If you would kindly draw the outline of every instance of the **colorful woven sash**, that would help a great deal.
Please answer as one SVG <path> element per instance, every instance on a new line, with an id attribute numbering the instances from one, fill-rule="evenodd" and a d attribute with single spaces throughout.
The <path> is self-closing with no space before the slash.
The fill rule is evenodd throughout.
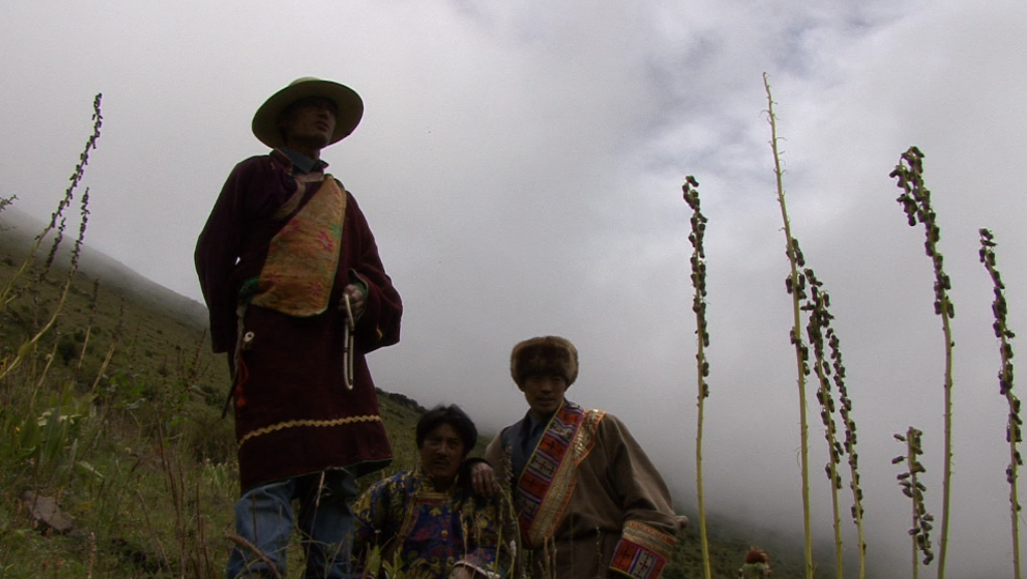
<path id="1" fill-rule="evenodd" d="M 606 413 L 600 410 L 585 410 L 573 403 L 566 401 L 551 419 L 542 438 L 527 463 L 517 485 L 515 499 L 521 533 L 530 548 L 538 548 L 544 545 L 546 540 L 552 537 L 567 508 L 577 482 L 575 471 L 579 464 L 588 456 L 594 445 L 597 428 Z"/>
<path id="2" fill-rule="evenodd" d="M 303 208 L 292 217 L 270 242 L 268 254 L 259 277 L 255 294 L 249 299 L 252 304 L 293 316 L 306 317 L 319 314 L 326 311 L 338 266 L 347 198 L 346 193 L 332 176 L 325 174 L 319 188 Z M 303 195 L 307 181 L 321 178 L 320 174 L 297 176 L 298 190 L 284 206 L 296 205 Z"/>

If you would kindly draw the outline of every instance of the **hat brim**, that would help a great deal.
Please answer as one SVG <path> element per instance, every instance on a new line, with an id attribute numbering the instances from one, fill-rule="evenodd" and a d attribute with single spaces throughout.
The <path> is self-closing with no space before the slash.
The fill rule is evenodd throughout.
<path id="1" fill-rule="evenodd" d="M 335 143 L 352 133 L 359 123 L 363 114 L 363 103 L 358 94 L 347 86 L 327 80 L 312 79 L 293 83 L 272 95 L 255 113 L 252 123 L 252 133 L 264 144 L 272 148 L 279 148 L 285 145 L 284 139 L 278 126 L 279 116 L 290 104 L 305 97 L 316 96 L 327 98 L 333 101 L 337 106 L 336 123 L 329 145 Z"/>

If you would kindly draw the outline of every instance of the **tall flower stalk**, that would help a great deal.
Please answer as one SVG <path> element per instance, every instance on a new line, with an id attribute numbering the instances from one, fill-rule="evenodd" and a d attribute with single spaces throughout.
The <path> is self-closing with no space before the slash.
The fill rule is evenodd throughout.
<path id="1" fill-rule="evenodd" d="M 833 381 L 837 391 L 840 405 L 839 410 L 845 433 L 845 439 L 843 447 L 848 459 L 850 478 L 849 487 L 852 492 L 853 502 L 851 509 L 851 515 L 857 530 L 859 570 L 860 579 L 866 579 L 866 548 L 865 531 L 863 523 L 863 493 L 860 483 L 860 477 L 858 469 L 857 436 L 856 424 L 852 416 L 852 405 L 845 382 L 846 375 L 840 349 L 840 341 L 832 327 L 828 327 L 826 333 L 833 372 Z"/>
<path id="2" fill-rule="evenodd" d="M 706 315 L 706 271 L 703 241 L 707 218 L 701 213 L 697 179 L 690 175 L 686 179 L 682 188 L 684 199 L 693 212 L 690 222 L 691 230 L 689 237 L 693 250 L 690 260 L 691 268 L 691 279 L 694 290 L 692 308 L 696 318 L 697 349 L 696 360 L 698 393 L 697 400 L 698 413 L 696 443 L 696 466 L 697 488 L 700 534 L 705 579 L 711 579 L 711 564 L 706 523 L 702 464 L 703 452 L 702 440 L 704 415 L 704 401 L 710 395 L 706 378 L 709 373 L 709 366 L 705 354 L 705 348 L 709 346 Z"/>
<path id="3" fill-rule="evenodd" d="M 914 145 L 903 153 L 899 163 L 890 175 L 903 191 L 897 199 L 907 214 L 909 226 L 915 226 L 918 222 L 924 225 L 926 238 L 924 251 L 932 260 L 935 276 L 935 313 L 941 317 L 945 344 L 944 394 L 944 465 L 942 493 L 942 523 L 939 544 L 938 579 L 944 579 L 949 521 L 952 456 L 952 396 L 953 378 L 952 363 L 954 343 L 951 334 L 951 320 L 954 316 L 954 307 L 948 296 L 951 285 L 950 279 L 943 270 L 943 257 L 937 247 L 940 237 L 940 229 L 936 223 L 936 215 L 931 205 L 930 194 L 923 181 L 923 153 Z"/>
<path id="4" fill-rule="evenodd" d="M 994 298 L 992 307 L 995 320 L 993 328 L 1000 345 L 1001 368 L 998 374 L 1000 393 L 1007 399 L 1009 410 L 1007 422 L 1006 437 L 1009 447 L 1010 461 L 1006 471 L 1007 481 L 1010 486 L 1010 502 L 1014 573 L 1015 579 L 1021 579 L 1019 528 L 1019 513 L 1022 508 L 1018 499 L 1017 484 L 1019 467 L 1024 465 L 1017 446 L 1022 441 L 1022 421 L 1019 415 L 1020 401 L 1013 392 L 1014 370 L 1012 361 L 1013 351 L 1010 341 L 1016 336 L 1007 325 L 1007 305 L 1004 294 L 1005 286 L 996 265 L 995 249 L 996 245 L 992 233 L 987 229 L 979 229 L 981 248 L 979 252 L 980 259 L 989 273 L 994 285 Z"/>
<path id="5" fill-rule="evenodd" d="M 74 192 L 80 183 L 84 175 L 85 168 L 88 164 L 90 151 L 96 148 L 96 144 L 100 136 L 100 129 L 102 125 L 101 103 L 103 95 L 98 93 L 94 98 L 93 106 L 94 112 L 92 116 L 93 124 L 93 130 L 80 156 L 79 162 L 74 169 L 64 196 L 51 216 L 51 220 L 41 233 L 37 235 L 26 259 L 20 266 L 6 286 L 0 289 L 0 312 L 17 297 L 15 290 L 16 282 L 19 278 L 34 262 L 35 254 L 45 237 L 58 226 L 58 222 L 61 221 L 59 234 L 63 234 L 63 226 L 64 212 L 71 204 L 74 198 Z M 58 241 L 54 245 L 48 258 L 47 268 L 52 260 Z M 1 207 L 9 205 L 14 197 L 5 200 Z M 85 203 L 82 210 L 85 211 Z"/>
<path id="6" fill-rule="evenodd" d="M 923 565 L 929 565 L 935 557 L 931 549 L 930 532 L 932 528 L 933 517 L 926 510 L 924 499 L 926 488 L 919 480 L 919 475 L 926 472 L 918 457 L 922 454 L 921 437 L 922 431 L 909 426 L 906 435 L 894 434 L 895 439 L 905 444 L 907 453 L 898 456 L 891 461 L 894 465 L 905 461 L 907 467 L 906 471 L 897 476 L 903 494 L 912 500 L 912 526 L 908 533 L 912 540 L 912 579 L 919 579 L 919 555 L 923 554 Z"/>
<path id="7" fill-rule="evenodd" d="M 0 289 L 0 311 L 14 299 L 16 280 L 34 260 L 34 254 L 45 236 L 56 228 L 58 232 L 39 279 L 40 282 L 53 261 L 62 238 L 65 225 L 64 212 L 70 205 L 74 197 L 74 192 L 81 181 L 91 150 L 95 149 L 102 125 L 101 102 L 102 94 L 96 94 L 93 104 L 93 131 L 87 141 L 79 161 L 70 179 L 70 183 L 57 209 L 52 215 L 49 225 L 37 236 L 28 256 L 6 286 Z M 82 195 L 80 206 L 80 226 L 71 254 L 71 260 L 67 276 L 60 295 L 48 320 L 24 343 L 20 346 L 16 354 L 11 358 L 0 360 L 0 381 L 4 378 L 26 358 L 30 355 L 41 338 L 54 326 L 66 300 L 77 271 L 88 220 L 89 188 Z"/>
<path id="8" fill-rule="evenodd" d="M 793 299 L 793 326 L 790 332 L 790 340 L 795 349 L 797 369 L 797 380 L 799 399 L 800 427 L 800 442 L 803 518 L 805 541 L 804 545 L 805 567 L 807 579 L 813 579 L 814 573 L 809 489 L 808 422 L 806 411 L 806 376 L 808 372 L 808 351 L 801 336 L 801 303 L 805 296 L 804 279 L 799 273 L 805 262 L 798 247 L 798 242 L 792 237 L 785 199 L 783 183 L 783 172 L 781 166 L 776 121 L 768 75 L 764 73 L 763 77 L 768 105 L 768 119 L 771 130 L 771 142 L 778 199 L 781 210 L 786 240 L 786 252 L 790 265 L 790 274 L 786 281 L 786 287 Z"/>
<path id="9" fill-rule="evenodd" d="M 838 442 L 837 425 L 834 417 L 836 410 L 831 378 L 832 368 L 826 352 L 826 334 L 830 327 L 830 321 L 833 317 L 828 310 L 830 299 L 829 294 L 821 289 L 823 284 L 817 279 L 813 270 L 807 267 L 804 272 L 810 297 L 802 307 L 808 313 L 807 336 L 813 351 L 813 368 L 819 385 L 816 396 L 821 408 L 821 416 L 825 429 L 825 438 L 828 446 L 829 460 L 825 470 L 830 483 L 836 559 L 836 579 L 844 579 L 844 551 L 841 527 L 841 518 L 839 502 L 839 491 L 843 487 L 839 467 L 844 450 L 843 446 Z"/>
<path id="10" fill-rule="evenodd" d="M 865 552 L 866 548 L 863 524 L 862 490 L 859 483 L 856 425 L 851 413 L 852 405 L 845 383 L 845 370 L 840 349 L 840 341 L 832 325 L 833 316 L 830 312 L 830 295 L 822 289 L 823 285 L 811 268 L 805 268 L 804 275 L 810 295 L 802 309 L 808 313 L 807 334 L 814 356 L 813 364 L 819 384 L 817 394 L 829 452 L 829 461 L 825 468 L 831 487 L 838 579 L 844 576 L 843 557 L 844 550 L 841 529 L 841 520 L 838 491 L 842 489 L 841 458 L 847 455 L 853 503 L 851 514 L 858 532 L 860 579 L 865 579 L 866 571 Z M 840 417 L 845 441 L 839 441 L 839 429 L 835 419 L 836 414 Z M 835 393 L 839 402 L 836 406 Z"/>

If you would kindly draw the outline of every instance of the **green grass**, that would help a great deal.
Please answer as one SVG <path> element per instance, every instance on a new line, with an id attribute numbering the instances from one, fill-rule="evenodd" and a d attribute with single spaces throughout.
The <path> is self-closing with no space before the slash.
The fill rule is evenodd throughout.
<path id="1" fill-rule="evenodd" d="M 0 384 L 0 577 L 103 577 L 126 576 L 220 577 L 230 547 L 224 537 L 233 530 L 232 507 L 238 491 L 233 422 L 219 416 L 229 379 L 223 355 L 212 355 L 202 327 L 180 313 L 158 306 L 149 296 L 106 288 L 102 279 L 92 317 L 94 280 L 89 273 L 78 272 L 56 325 L 43 335 L 21 363 Z M 23 292 L 0 313 L 0 359 L 11 359 L 56 305 L 66 274 L 59 265 L 38 283 L 23 275 Z M 413 433 L 419 411 L 382 395 L 382 413 L 396 451 L 396 461 L 382 476 L 414 465 Z M 58 499 L 61 509 L 75 516 L 75 529 L 68 535 L 52 534 L 33 521 L 20 497 L 27 489 Z M 0 285 L 7 285 L 25 256 L 15 236 L 5 235 L 0 243 Z M 113 343 L 115 353 L 102 373 L 103 361 Z M 89 340 L 79 364 L 88 329 Z"/>

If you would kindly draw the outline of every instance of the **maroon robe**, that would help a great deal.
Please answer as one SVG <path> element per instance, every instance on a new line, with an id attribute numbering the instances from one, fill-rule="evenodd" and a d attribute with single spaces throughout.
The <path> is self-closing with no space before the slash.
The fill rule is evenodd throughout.
<path id="1" fill-rule="evenodd" d="M 245 310 L 244 331 L 253 333 L 253 340 L 242 350 L 234 396 L 241 483 L 243 491 L 264 482 L 342 467 L 359 476 L 387 466 L 392 457 L 365 354 L 399 342 L 402 302 L 379 258 L 374 237 L 354 198 L 348 194 L 338 269 L 326 312 L 308 317 L 294 317 L 252 305 Z M 260 275 L 271 239 L 319 188 L 310 185 L 296 210 L 279 220 L 272 217 L 296 189 L 291 161 L 278 150 L 267 156 L 252 157 L 237 165 L 227 180 L 198 241 L 195 254 L 197 272 L 210 315 L 213 351 L 226 353 L 234 361 L 238 332 L 237 309 L 240 286 L 246 281 Z M 344 369 L 344 315 L 338 311 L 343 288 L 357 278 L 367 286 L 366 309 L 355 326 L 354 389 L 347 390 Z"/>

